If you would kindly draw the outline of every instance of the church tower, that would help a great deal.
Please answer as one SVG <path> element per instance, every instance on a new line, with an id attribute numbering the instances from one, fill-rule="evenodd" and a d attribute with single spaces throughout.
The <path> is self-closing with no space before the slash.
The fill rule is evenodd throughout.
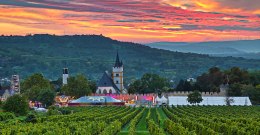
<path id="1" fill-rule="evenodd" d="M 126 93 L 123 85 L 123 65 L 122 61 L 119 60 L 119 56 L 117 51 L 117 54 L 115 64 L 112 70 L 112 78 L 114 83 L 120 91 L 120 93 Z"/>
<path id="2" fill-rule="evenodd" d="M 63 74 L 62 79 L 63 85 L 66 85 L 68 82 L 67 83 L 69 75 L 68 72 L 68 68 L 63 68 Z"/>

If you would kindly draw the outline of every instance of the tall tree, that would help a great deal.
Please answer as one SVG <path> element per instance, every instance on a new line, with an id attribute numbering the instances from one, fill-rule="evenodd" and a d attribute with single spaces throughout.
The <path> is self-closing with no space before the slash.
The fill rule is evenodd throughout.
<path id="1" fill-rule="evenodd" d="M 208 73 L 205 73 L 198 77 L 197 78 L 197 82 L 196 84 L 202 89 L 199 91 L 208 91 L 217 92 L 219 91 L 219 87 L 222 83 L 223 85 L 224 80 L 224 76 L 225 76 L 223 72 L 218 68 L 216 67 L 214 67 L 209 69 Z"/>
<path id="2" fill-rule="evenodd" d="M 180 80 L 176 88 L 176 91 L 184 91 L 184 80 Z"/>
<path id="3" fill-rule="evenodd" d="M 142 85 L 141 80 L 136 80 L 132 83 L 131 83 L 128 89 L 128 93 L 131 94 L 138 93 L 136 92 L 140 93 L 144 93 L 144 89 Z"/>
<path id="4" fill-rule="evenodd" d="M 190 104 L 195 104 L 199 103 L 203 101 L 201 93 L 197 90 L 195 90 L 195 91 L 189 94 L 187 100 Z"/>
<path id="5" fill-rule="evenodd" d="M 96 93 L 97 87 L 96 82 L 94 81 L 89 81 L 89 86 L 92 92 L 92 93 Z"/>
<path id="6" fill-rule="evenodd" d="M 244 96 L 249 96 L 250 100 L 251 100 L 252 104 L 257 105 L 259 105 L 260 103 L 260 97 L 259 99 L 260 95 L 260 85 L 255 86 L 251 85 L 242 85 L 242 89 L 241 89 L 243 97 Z"/>
<path id="7" fill-rule="evenodd" d="M 232 68 L 229 70 L 228 70 L 225 72 L 228 77 L 230 85 L 231 84 L 237 83 L 244 84 L 249 84 L 250 80 L 250 78 L 249 74 L 246 70 L 242 70 L 238 67 L 234 67 Z"/>
<path id="8" fill-rule="evenodd" d="M 43 89 L 38 93 L 37 100 L 38 101 L 39 101 L 44 105 L 47 107 L 53 104 L 56 93 L 52 90 L 48 89 Z"/>
<path id="9" fill-rule="evenodd" d="M 129 93 L 142 93 L 140 94 L 147 93 L 153 93 L 159 91 L 157 90 L 167 89 L 164 87 L 169 87 L 170 85 L 169 81 L 165 78 L 161 77 L 160 76 L 156 74 L 151 74 L 147 73 L 145 74 L 144 74 L 140 80 L 136 80 L 132 83 L 130 84 L 129 89 L 130 90 Z"/>
<path id="10" fill-rule="evenodd" d="M 21 93 L 26 96 L 27 96 L 29 100 L 36 101 L 38 97 L 40 92 L 45 89 L 53 90 L 54 92 L 53 88 L 54 89 L 49 80 L 45 78 L 44 77 L 42 74 L 36 73 L 32 75 L 25 79 L 21 84 Z"/>
<path id="11" fill-rule="evenodd" d="M 68 84 L 63 86 L 62 88 L 62 92 L 67 95 L 74 96 L 76 98 L 78 98 L 82 96 L 91 94 L 92 92 L 91 88 L 90 87 L 90 83 L 87 78 L 83 75 L 76 75 L 78 76 L 68 78 Z"/>
<path id="12" fill-rule="evenodd" d="M 183 90 L 186 91 L 192 91 L 192 85 L 189 83 L 191 82 L 185 81 L 183 86 Z"/>
<path id="13" fill-rule="evenodd" d="M 249 72 L 250 79 L 250 83 L 254 86 L 256 86 L 260 84 L 260 71 L 253 71 Z"/>
<path id="14" fill-rule="evenodd" d="M 29 103 L 27 99 L 25 97 L 21 95 L 16 94 L 8 98 L 5 102 L 3 106 L 3 110 L 8 112 L 12 112 L 16 114 L 17 115 L 26 115 L 29 109 Z"/>
<path id="15" fill-rule="evenodd" d="M 228 96 L 242 96 L 242 87 L 243 85 L 239 83 L 236 83 L 229 85 L 228 94 Z"/>
<path id="16" fill-rule="evenodd" d="M 40 88 L 54 88 L 51 85 L 49 80 L 45 78 L 44 77 L 43 75 L 39 73 L 36 73 L 32 75 L 25 79 L 21 84 L 21 92 L 24 93 L 29 89 L 30 89 L 36 86 Z"/>

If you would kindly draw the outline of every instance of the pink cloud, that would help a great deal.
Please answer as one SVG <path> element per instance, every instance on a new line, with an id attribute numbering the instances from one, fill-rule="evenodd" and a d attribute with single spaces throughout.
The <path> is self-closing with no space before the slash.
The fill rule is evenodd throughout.
<path id="1" fill-rule="evenodd" d="M 245 4 L 245 0 L 239 0 L 237 4 L 232 4 L 233 0 L 226 2 L 218 0 L 187 0 L 183 1 L 169 0 L 135 0 L 131 1 L 123 0 L 104 0 L 100 1 L 94 0 L 10 0 L 8 1 L 0 1 L 0 19 L 2 23 L 16 25 L 21 25 L 24 31 L 35 29 L 42 32 L 46 28 L 46 33 L 50 31 L 53 34 L 60 34 L 65 31 L 70 34 L 102 34 L 122 40 L 141 42 L 148 42 L 152 38 L 158 41 L 172 41 L 185 40 L 189 41 L 214 40 L 224 40 L 233 39 L 239 34 L 242 36 L 249 36 L 253 38 L 259 38 L 260 24 L 260 15 L 254 14 L 258 8 L 259 4 L 255 4 L 252 2 Z M 216 35 L 226 35 L 221 38 L 217 38 Z M 26 34 L 21 32 L 15 32 L 12 34 Z M 185 39 L 180 39 L 185 35 Z M 5 30 L 5 33 L 0 34 L 4 34 L 9 31 Z"/>

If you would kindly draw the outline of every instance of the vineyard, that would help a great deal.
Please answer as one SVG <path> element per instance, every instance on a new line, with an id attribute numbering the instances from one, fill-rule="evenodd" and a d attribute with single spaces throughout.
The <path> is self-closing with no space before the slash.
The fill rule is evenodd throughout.
<path id="1" fill-rule="evenodd" d="M 0 112 L 0 135 L 15 135 L 17 134 L 22 135 L 26 134 L 35 135 L 43 134 L 48 135 L 65 135 L 69 134 L 78 135 L 152 135 L 228 135 L 260 135 L 260 107 L 254 106 L 235 106 L 231 107 L 227 106 L 177 106 L 179 107 L 172 106 L 156 108 L 140 108 L 109 106 L 102 107 L 76 107 L 60 108 L 56 110 L 59 113 L 52 113 L 30 115 L 23 119 L 17 117 L 11 113 Z"/>

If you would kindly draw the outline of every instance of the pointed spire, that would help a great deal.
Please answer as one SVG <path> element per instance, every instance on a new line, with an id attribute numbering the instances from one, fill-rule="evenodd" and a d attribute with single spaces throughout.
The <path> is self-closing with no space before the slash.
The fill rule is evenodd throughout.
<path id="1" fill-rule="evenodd" d="M 122 59 L 120 63 L 122 67 L 123 64 Z"/>
<path id="2" fill-rule="evenodd" d="M 118 51 L 117 49 L 117 54 L 115 63 L 114 67 L 121 67 L 122 65 L 122 60 L 120 63 Z"/>

